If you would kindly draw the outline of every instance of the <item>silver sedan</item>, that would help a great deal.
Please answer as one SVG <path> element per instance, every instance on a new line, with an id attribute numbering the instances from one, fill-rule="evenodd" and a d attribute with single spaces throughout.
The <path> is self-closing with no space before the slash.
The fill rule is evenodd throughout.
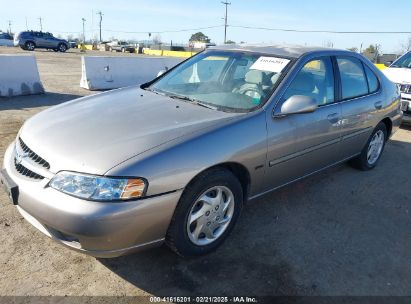
<path id="1" fill-rule="evenodd" d="M 97 257 L 114 257 L 166 242 L 171 249 L 182 256 L 194 256 L 208 253 L 218 247 L 232 230 L 244 204 L 278 188 L 341 162 L 348 161 L 361 170 L 373 170 L 381 157 L 386 141 L 399 127 L 402 118 L 399 90 L 370 62 L 359 54 L 346 51 L 288 46 L 241 46 L 210 48 L 187 60 L 150 82 L 139 86 L 120 89 L 78 99 L 47 109 L 25 122 L 15 141 L 7 148 L 0 180 L 19 212 L 32 224 L 46 235 L 71 248 Z"/>

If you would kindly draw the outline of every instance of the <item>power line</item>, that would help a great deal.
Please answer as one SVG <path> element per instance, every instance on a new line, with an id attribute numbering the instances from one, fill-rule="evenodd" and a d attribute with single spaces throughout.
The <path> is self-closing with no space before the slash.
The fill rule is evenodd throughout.
<path id="1" fill-rule="evenodd" d="M 229 25 L 230 27 L 248 29 L 260 30 L 275 31 L 289 32 L 310 33 L 319 33 L 340 34 L 411 34 L 411 32 L 409 31 L 344 31 L 322 30 L 306 30 L 292 29 L 278 28 L 256 27 L 249 26 L 233 25 Z"/>
<path id="2" fill-rule="evenodd" d="M 247 29 L 254 30 L 277 31 L 287 32 L 310 33 L 317 33 L 340 34 L 411 34 L 411 31 L 344 31 L 322 30 L 304 30 L 294 29 L 278 28 L 258 27 L 226 24 L 228 28 L 229 27 Z M 101 32 L 119 33 L 132 34 L 146 34 L 148 33 L 157 34 L 174 33 L 196 31 L 210 29 L 225 27 L 226 25 L 222 24 L 223 25 L 217 25 L 204 27 L 192 28 L 179 29 L 175 30 L 151 31 L 127 31 L 111 29 L 103 29 L 100 27 Z M 54 31 L 54 32 L 66 34 L 81 34 L 81 31 Z M 89 30 L 85 30 L 85 32 L 92 32 L 96 29 L 91 29 Z M 42 20 L 42 17 L 37 19 Z"/>
<path id="3" fill-rule="evenodd" d="M 224 34 L 224 44 L 226 44 L 227 38 L 226 40 L 227 32 L 227 19 L 228 9 L 228 5 L 231 5 L 231 3 L 226 1 L 221 1 L 221 3 L 225 5 L 225 16 L 224 21 L 225 19 Z"/>
<path id="4" fill-rule="evenodd" d="M 107 30 L 109 29 L 102 30 L 105 32 L 124 33 L 137 34 L 156 33 L 154 34 L 173 33 L 184 32 L 191 31 L 202 30 L 216 28 L 224 27 L 224 25 L 217 25 L 215 26 L 211 26 L 198 28 L 194 28 L 175 30 L 155 31 L 131 31 L 111 30 Z"/>

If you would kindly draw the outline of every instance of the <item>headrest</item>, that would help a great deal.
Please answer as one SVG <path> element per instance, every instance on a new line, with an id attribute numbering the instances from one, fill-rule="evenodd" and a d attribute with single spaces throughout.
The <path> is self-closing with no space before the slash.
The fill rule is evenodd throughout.
<path id="1" fill-rule="evenodd" d="M 278 74 L 274 74 L 271 78 L 271 83 L 274 84 L 276 83 L 279 78 L 280 74 L 281 73 L 276 73 Z"/>
<path id="2" fill-rule="evenodd" d="M 291 86 L 293 89 L 305 92 L 311 92 L 313 91 L 315 86 L 314 83 L 313 77 L 309 73 L 301 72 L 296 76 L 296 77 L 292 83 Z"/>
<path id="3" fill-rule="evenodd" d="M 263 72 L 262 72 L 258 70 L 249 70 L 245 75 L 245 81 L 248 83 L 257 84 L 261 84 L 263 80 Z"/>

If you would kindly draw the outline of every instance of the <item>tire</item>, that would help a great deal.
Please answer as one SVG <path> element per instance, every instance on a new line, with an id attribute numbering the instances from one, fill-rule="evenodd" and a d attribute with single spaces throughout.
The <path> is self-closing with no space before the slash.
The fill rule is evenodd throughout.
<path id="1" fill-rule="evenodd" d="M 25 49 L 29 51 L 34 51 L 36 46 L 35 46 L 34 42 L 30 41 L 29 41 L 25 43 Z"/>
<path id="2" fill-rule="evenodd" d="M 351 165 L 356 168 L 363 171 L 367 171 L 372 169 L 376 167 L 384 150 L 385 145 L 388 138 L 386 125 L 381 121 L 376 127 L 372 133 L 365 146 L 362 150 L 360 155 L 350 161 Z M 374 155 L 371 150 L 374 142 L 375 153 Z"/>
<path id="3" fill-rule="evenodd" d="M 238 179 L 229 171 L 224 169 L 217 168 L 206 171 L 197 177 L 187 186 L 182 195 L 175 211 L 166 235 L 166 243 L 171 250 L 183 257 L 187 257 L 198 256 L 210 253 L 220 246 L 227 237 L 233 228 L 241 212 L 243 204 L 243 189 Z M 196 214 L 204 214 L 196 220 L 192 221 Z M 221 200 L 216 198 L 217 193 L 222 193 Z M 205 197 L 209 203 L 199 199 Z M 194 235 L 198 235 L 197 239 Z M 191 224 L 188 224 L 190 219 Z M 196 233 L 197 230 L 201 232 Z"/>
<path id="4" fill-rule="evenodd" d="M 67 46 L 64 44 L 62 43 L 58 45 L 58 51 L 63 52 L 63 53 L 67 51 Z"/>

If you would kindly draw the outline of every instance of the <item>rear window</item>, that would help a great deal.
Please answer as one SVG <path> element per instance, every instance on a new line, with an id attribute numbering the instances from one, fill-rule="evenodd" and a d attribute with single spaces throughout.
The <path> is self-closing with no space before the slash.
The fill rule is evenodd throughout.
<path id="1" fill-rule="evenodd" d="M 374 73 L 368 66 L 364 65 L 364 67 L 366 74 L 368 82 L 369 88 L 369 93 L 375 93 L 379 88 L 379 82 L 377 77 Z"/>
<path id="2" fill-rule="evenodd" d="M 31 37 L 29 36 L 33 35 L 33 33 L 27 32 L 22 32 L 20 35 L 20 37 L 24 38 L 25 37 Z"/>

